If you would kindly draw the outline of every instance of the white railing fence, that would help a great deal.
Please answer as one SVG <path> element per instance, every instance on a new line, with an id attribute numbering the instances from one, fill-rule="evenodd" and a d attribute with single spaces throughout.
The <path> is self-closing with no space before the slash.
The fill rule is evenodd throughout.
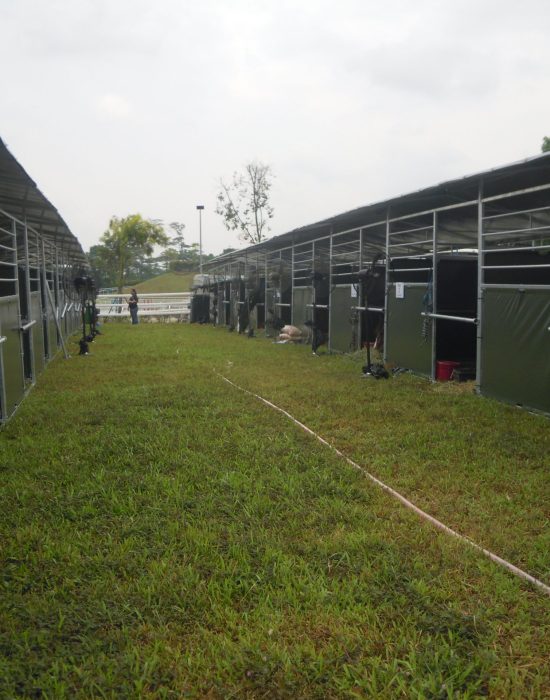
<path id="1" fill-rule="evenodd" d="M 180 293 L 161 293 L 139 294 L 138 309 L 139 316 L 150 317 L 174 317 L 181 321 L 189 321 L 192 292 L 182 292 Z M 100 312 L 99 321 L 103 320 L 122 318 L 130 316 L 128 305 L 129 294 L 111 293 L 113 294 L 97 294 L 96 305 Z"/>

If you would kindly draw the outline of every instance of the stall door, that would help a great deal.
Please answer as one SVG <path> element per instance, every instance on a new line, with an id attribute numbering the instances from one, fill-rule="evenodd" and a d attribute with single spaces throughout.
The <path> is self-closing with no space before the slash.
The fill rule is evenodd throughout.
<path id="1" fill-rule="evenodd" d="M 397 296 L 395 285 L 389 289 L 388 302 L 387 336 L 385 340 L 387 362 L 394 366 L 409 369 L 421 375 L 431 376 L 432 354 L 431 329 L 428 329 L 421 315 L 424 307 L 423 301 L 427 286 L 408 286 L 406 283 Z"/>
<path id="2" fill-rule="evenodd" d="M 0 317 L 2 324 L 0 328 L 0 336 L 5 337 L 5 341 L 0 344 L 0 351 L 2 358 L 3 377 L 1 379 L 3 386 L 3 393 L 5 397 L 5 404 L 2 408 L 2 418 L 7 418 L 12 414 L 23 397 L 25 389 L 24 369 L 22 360 L 18 305 L 17 297 L 6 300 L 0 300 Z"/>
<path id="3" fill-rule="evenodd" d="M 39 292 L 31 292 L 31 302 L 30 306 L 31 314 L 30 319 L 36 321 L 32 329 L 33 355 L 35 376 L 41 373 L 44 368 L 45 360 L 45 354 L 43 328 L 42 321 L 42 310 Z"/>
<path id="4" fill-rule="evenodd" d="M 357 350 L 357 324 L 352 309 L 357 303 L 357 299 L 351 296 L 352 285 L 348 284 L 339 286 L 333 288 L 330 298 L 329 316 L 330 320 L 330 350 L 340 352 L 348 352 Z"/>
<path id="5" fill-rule="evenodd" d="M 485 289 L 483 296 L 483 313 L 481 359 L 481 392 L 485 395 L 516 404 L 550 413 L 550 290 L 524 289 Z"/>

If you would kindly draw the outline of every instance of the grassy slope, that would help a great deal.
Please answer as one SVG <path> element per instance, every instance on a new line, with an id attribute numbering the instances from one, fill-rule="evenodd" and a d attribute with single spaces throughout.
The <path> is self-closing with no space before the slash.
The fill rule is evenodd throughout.
<path id="1" fill-rule="evenodd" d="M 195 272 L 187 273 L 183 273 L 167 272 L 135 285 L 136 290 L 140 293 L 184 292 L 189 291 L 192 283 Z M 130 288 L 125 290 L 129 292 Z"/>
<path id="2" fill-rule="evenodd" d="M 361 379 L 358 360 L 339 357 L 311 357 L 305 347 L 278 346 L 201 326 L 136 326 L 112 326 L 94 343 L 92 356 L 56 361 L 0 437 L 3 563 L 0 609 L 0 696 L 99 697 L 188 696 L 309 697 L 546 697 L 550 691 L 549 600 L 470 550 L 424 524 L 284 418 L 225 384 L 212 371 L 216 369 L 284 406 L 373 471 L 451 525 L 539 575 L 548 575 L 549 421 L 466 393 L 463 389 L 403 376 L 384 383 Z"/>

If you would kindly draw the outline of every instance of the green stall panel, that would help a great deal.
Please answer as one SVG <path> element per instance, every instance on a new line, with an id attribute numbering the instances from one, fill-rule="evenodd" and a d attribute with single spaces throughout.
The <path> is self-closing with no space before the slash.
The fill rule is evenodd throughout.
<path id="1" fill-rule="evenodd" d="M 43 371 L 45 362 L 45 355 L 42 319 L 42 315 L 40 296 L 40 292 L 33 292 L 31 295 L 31 319 L 37 321 L 32 328 L 32 337 L 34 361 L 34 371 L 36 376 Z"/>
<path id="2" fill-rule="evenodd" d="M 0 318 L 1 322 L 0 335 L 5 336 L 7 340 L 0 345 L 4 375 L 3 379 L 6 398 L 6 405 L 3 409 L 5 417 L 9 417 L 23 398 L 25 387 L 24 371 L 21 350 L 21 341 L 19 329 L 19 322 L 18 299 L 13 298 L 0 300 Z"/>
<path id="3" fill-rule="evenodd" d="M 217 312 L 218 310 L 216 325 L 221 326 L 225 325 L 225 305 L 223 302 L 223 297 L 220 296 L 218 300 L 218 307 Z"/>
<path id="4" fill-rule="evenodd" d="M 423 336 L 423 318 L 421 314 L 424 308 L 423 299 L 426 292 L 426 287 L 410 287 L 405 284 L 402 298 L 396 298 L 395 286 L 390 288 L 388 294 L 388 307 L 387 334 L 385 341 L 387 358 L 388 362 L 396 366 L 412 370 L 416 373 L 431 377 L 432 356 L 431 329 L 426 340 Z"/>
<path id="5" fill-rule="evenodd" d="M 278 333 L 273 326 L 273 320 L 280 315 L 279 309 L 276 305 L 278 298 L 276 290 L 272 289 L 268 289 L 266 292 L 266 322 L 265 333 L 267 337 L 275 337 Z"/>
<path id="6" fill-rule="evenodd" d="M 56 325 L 52 315 L 50 315 L 48 323 L 48 330 L 50 342 L 49 348 L 50 352 L 49 357 L 53 358 L 57 351 L 58 345 L 58 338 Z"/>
<path id="7" fill-rule="evenodd" d="M 483 293 L 483 312 L 481 358 L 481 393 L 497 399 L 550 413 L 550 290 L 527 289 L 521 291 L 517 289 L 486 289 Z"/>
<path id="8" fill-rule="evenodd" d="M 254 307 L 250 312 L 249 310 L 249 315 L 248 328 L 253 330 L 256 331 L 258 327 L 257 307 Z"/>
<path id="9" fill-rule="evenodd" d="M 239 309 L 237 293 L 235 290 L 232 290 L 230 297 L 229 312 L 228 325 L 232 328 L 236 330 L 238 322 L 238 311 Z"/>
<path id="10" fill-rule="evenodd" d="M 312 308 L 307 306 L 312 304 L 313 292 L 312 287 L 295 287 L 293 291 L 292 324 L 299 328 L 303 328 L 305 321 L 312 319 Z"/>
<path id="11" fill-rule="evenodd" d="M 223 326 L 227 325 L 228 321 L 229 313 L 229 304 L 227 303 L 228 299 L 226 297 L 225 292 L 222 292 L 219 297 L 218 306 L 218 325 Z"/>
<path id="12" fill-rule="evenodd" d="M 357 299 L 351 296 L 351 285 L 333 287 L 330 299 L 330 307 L 329 311 L 330 319 L 330 351 L 345 352 L 355 351 L 354 342 L 354 329 L 352 321 L 352 317 L 353 313 L 351 307 L 357 303 Z"/>

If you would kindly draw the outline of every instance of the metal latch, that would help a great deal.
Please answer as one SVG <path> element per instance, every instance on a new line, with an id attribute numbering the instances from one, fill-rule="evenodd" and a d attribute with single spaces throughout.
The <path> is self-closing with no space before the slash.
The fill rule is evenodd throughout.
<path id="1" fill-rule="evenodd" d="M 36 320 L 33 320 L 19 327 L 20 332 L 21 331 L 26 331 L 33 326 L 36 322 Z"/>

